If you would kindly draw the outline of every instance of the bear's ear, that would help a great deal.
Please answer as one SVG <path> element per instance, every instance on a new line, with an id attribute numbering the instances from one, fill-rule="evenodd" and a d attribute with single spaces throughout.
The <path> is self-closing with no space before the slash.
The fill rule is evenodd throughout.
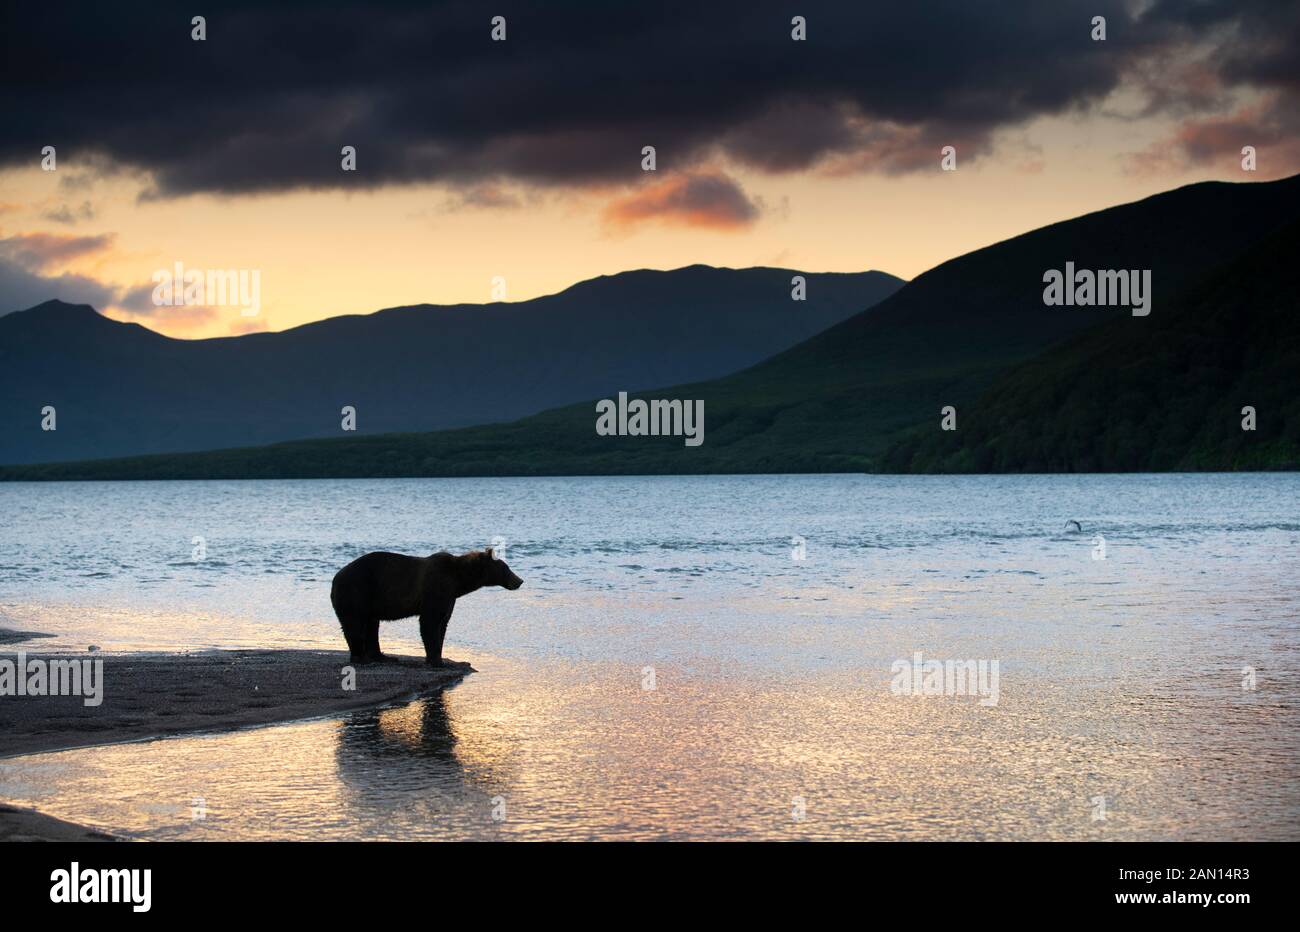
<path id="1" fill-rule="evenodd" d="M 493 548 L 489 547 L 485 551 L 486 556 L 490 559 L 494 559 L 494 553 Z"/>

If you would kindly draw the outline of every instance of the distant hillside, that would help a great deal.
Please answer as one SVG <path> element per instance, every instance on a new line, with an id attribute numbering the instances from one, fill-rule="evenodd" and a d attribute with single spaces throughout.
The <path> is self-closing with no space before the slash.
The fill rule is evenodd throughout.
<path id="1" fill-rule="evenodd" d="M 53 302 L 0 318 L 0 463 L 51 461 L 249 445 L 310 436 L 340 436 L 340 408 L 352 404 L 358 411 L 358 434 L 430 430 L 512 419 L 603 393 L 720 376 L 753 364 L 879 302 L 903 283 L 885 273 L 807 274 L 807 301 L 791 301 L 791 270 L 764 268 L 736 270 L 694 266 L 669 272 L 635 271 L 583 282 L 555 295 L 509 304 L 406 307 L 325 320 L 285 331 L 206 340 L 178 340 L 103 317 L 89 307 Z M 57 431 L 40 431 L 40 409 L 47 404 L 57 408 Z"/>
<path id="2" fill-rule="evenodd" d="M 1297 221 L 1241 257 L 1221 267 L 1176 304 L 1142 322 L 1114 320 L 1000 377 L 976 403 L 961 411 L 957 431 L 940 431 L 938 418 L 903 441 L 884 458 L 884 469 L 902 472 L 1052 472 L 1300 469 L 1300 324 L 1296 318 L 1296 295 L 1300 293 L 1300 225 Z M 1242 430 L 1244 406 L 1256 409 L 1256 431 Z"/>
<path id="3" fill-rule="evenodd" d="M 504 424 L 443 432 L 307 442 L 188 455 L 0 471 L 0 478 L 145 478 L 804 472 L 966 467 L 959 450 L 924 446 L 945 404 L 958 407 L 960 443 L 978 426 L 974 408 L 1002 376 L 1091 329 L 1121 343 L 1143 341 L 1135 357 L 1116 350 L 1091 358 L 1102 379 L 1150 352 L 1158 372 L 1161 347 L 1148 342 L 1152 329 L 1207 312 L 1191 290 L 1214 268 L 1237 259 L 1268 264 L 1278 248 L 1269 238 L 1300 215 L 1300 176 L 1272 183 L 1201 183 L 1047 227 L 951 260 L 921 276 L 868 313 L 860 314 L 764 362 L 728 377 L 639 393 L 643 397 L 705 400 L 705 443 L 687 448 L 678 437 L 599 437 L 595 431 L 594 399 Z M 1042 304 L 1043 274 L 1070 261 L 1082 269 L 1151 269 L 1154 295 L 1150 317 L 1133 317 L 1127 308 L 1049 307 Z M 1223 384 L 1250 387 L 1254 367 L 1292 391 L 1296 380 L 1269 373 L 1277 358 L 1255 341 L 1284 343 L 1265 327 L 1246 327 L 1236 339 L 1244 345 Z M 1224 464 L 1213 434 L 1206 434 L 1187 455 L 1164 454 L 1144 462 L 1175 462 L 1207 466 Z M 1278 466 L 1289 455 L 1282 451 L 1227 457 L 1230 464 Z M 1261 279 L 1257 298 L 1293 296 L 1277 275 Z M 1260 422 L 1276 417 L 1284 438 L 1294 432 L 1295 414 L 1260 408 Z M 1155 390 L 1128 402 L 1161 405 L 1177 403 Z M 1110 468 L 1105 448 L 1098 446 L 1090 468 Z M 1074 469 L 1072 462 L 1048 460 L 1041 468 Z M 1206 408 L 1199 416 L 1218 424 L 1218 409 Z M 1159 431 L 1134 444 L 1161 442 Z M 1221 405 L 1252 404 L 1225 396 Z M 1076 449 L 1091 443 L 1085 432 Z M 1179 417 L 1198 415 L 1189 407 Z"/>

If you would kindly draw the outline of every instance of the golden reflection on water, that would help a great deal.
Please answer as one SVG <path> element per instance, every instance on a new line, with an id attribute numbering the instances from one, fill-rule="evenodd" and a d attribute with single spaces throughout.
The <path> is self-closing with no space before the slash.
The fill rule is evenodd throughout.
<path id="1" fill-rule="evenodd" d="M 1177 699 L 1146 686 L 1104 687 L 1004 671 L 1004 691 L 997 707 L 982 707 L 974 697 L 891 695 L 887 679 L 842 673 L 754 678 L 666 665 L 655 669 L 654 689 L 645 689 L 642 668 L 618 664 L 543 664 L 475 658 L 482 671 L 448 692 L 398 707 L 233 733 L 65 752 L 0 762 L 0 795 L 63 817 L 142 838 L 640 839 L 723 838 L 992 839 L 1295 838 L 1300 817 L 1294 775 L 1298 747 L 1285 706 L 1219 691 L 1216 682 L 1179 684 Z M 193 819 L 193 801 L 202 799 L 205 818 Z M 1105 819 L 1098 818 L 1097 797 L 1105 797 Z"/>

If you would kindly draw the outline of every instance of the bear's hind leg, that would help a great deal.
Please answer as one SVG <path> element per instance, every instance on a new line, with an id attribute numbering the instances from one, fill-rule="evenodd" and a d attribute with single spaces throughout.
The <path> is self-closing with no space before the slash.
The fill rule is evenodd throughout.
<path id="1" fill-rule="evenodd" d="M 365 620 L 355 615 L 339 613 L 339 620 L 350 654 L 350 659 L 353 663 L 363 661 L 366 651 L 366 639 Z"/>

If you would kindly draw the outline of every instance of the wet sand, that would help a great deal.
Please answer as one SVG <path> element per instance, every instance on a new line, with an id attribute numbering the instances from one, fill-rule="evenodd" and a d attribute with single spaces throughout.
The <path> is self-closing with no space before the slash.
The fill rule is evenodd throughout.
<path id="1" fill-rule="evenodd" d="M 53 635 L 40 632 L 24 631 L 8 628 L 0 627 L 0 643 L 5 645 L 27 641 L 42 638 L 53 637 Z"/>
<path id="2" fill-rule="evenodd" d="M 393 657 L 383 663 L 355 667 L 355 689 L 345 689 L 343 669 L 349 664 L 343 651 L 250 650 L 176 654 L 109 655 L 93 654 L 40 655 L 36 646 L 27 645 L 28 658 L 103 661 L 102 704 L 88 707 L 82 696 L 0 696 L 0 758 L 78 747 L 201 732 L 208 733 L 314 717 L 406 699 L 453 685 L 473 669 L 468 665 L 434 670 L 417 657 Z M 0 805 L 0 840 L 85 840 L 108 837 L 31 811 Z M 0 652 L 0 660 L 16 660 L 15 651 Z"/>
<path id="3" fill-rule="evenodd" d="M 21 842 L 25 841 L 48 842 L 102 842 L 120 840 L 113 836 L 82 826 L 60 820 L 33 810 L 14 807 L 0 804 L 0 842 Z"/>

